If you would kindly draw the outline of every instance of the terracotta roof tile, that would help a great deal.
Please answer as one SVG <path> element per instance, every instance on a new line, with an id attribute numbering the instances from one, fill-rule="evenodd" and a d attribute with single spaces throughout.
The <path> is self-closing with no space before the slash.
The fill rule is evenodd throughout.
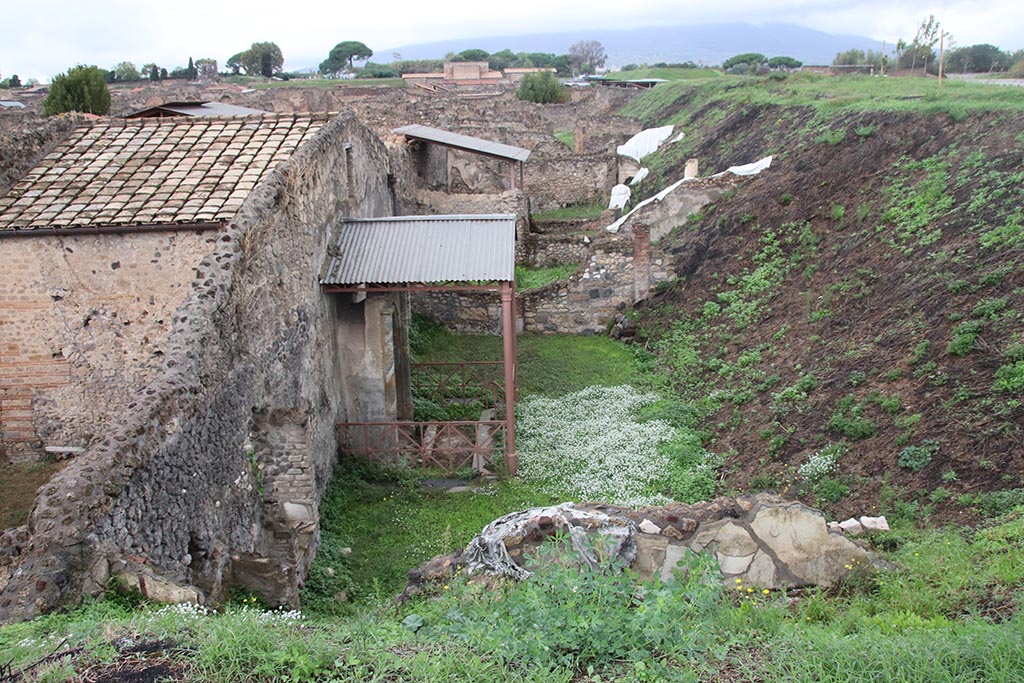
<path id="1" fill-rule="evenodd" d="M 68 228 L 89 226 L 144 225 L 148 223 L 180 223 L 231 219 L 251 191 L 276 165 L 290 157 L 298 147 L 317 133 L 330 118 L 325 115 L 268 115 L 260 118 L 228 119 L 182 117 L 168 119 L 106 120 L 76 129 L 0 199 L 0 230 L 29 230 L 39 228 Z"/>

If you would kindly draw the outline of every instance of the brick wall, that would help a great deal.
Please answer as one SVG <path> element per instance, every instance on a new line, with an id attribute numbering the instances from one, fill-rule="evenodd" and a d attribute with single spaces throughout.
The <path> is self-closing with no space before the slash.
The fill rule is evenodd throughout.
<path id="1" fill-rule="evenodd" d="M 122 413 L 139 387 L 145 385 L 162 366 L 174 311 L 186 297 L 200 261 L 212 250 L 217 238 L 213 232 L 188 232 L 79 236 L 53 236 L 9 238 L 0 242 L 5 265 L 0 275 L 0 456 L 19 461 L 42 456 L 44 447 L 86 447 L 106 434 L 106 426 Z"/>

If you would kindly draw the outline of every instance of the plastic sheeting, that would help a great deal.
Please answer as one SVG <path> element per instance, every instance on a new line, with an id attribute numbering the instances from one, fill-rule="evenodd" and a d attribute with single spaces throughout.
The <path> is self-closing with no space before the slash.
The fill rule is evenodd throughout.
<path id="1" fill-rule="evenodd" d="M 649 169 L 643 166 L 636 174 L 630 182 L 629 185 L 631 186 L 635 186 L 639 184 L 645 178 L 649 175 Z"/>
<path id="2" fill-rule="evenodd" d="M 679 187 L 685 182 L 690 182 L 698 178 L 684 178 L 667 187 L 657 194 L 639 203 L 635 207 L 612 224 L 606 227 L 606 231 L 616 233 L 631 215 L 645 206 L 654 202 L 659 202 Z M 731 167 L 710 177 L 720 177 L 729 173 L 741 176 L 755 175 L 770 167 L 773 157 L 770 155 L 753 163 Z"/>
<path id="3" fill-rule="evenodd" d="M 657 150 L 661 145 L 673 132 L 675 126 L 670 125 L 662 127 L 646 129 L 635 135 L 622 145 L 617 147 L 617 154 L 631 158 L 639 162 L 647 155 Z"/>
<path id="4" fill-rule="evenodd" d="M 613 187 L 611 191 L 611 195 L 608 207 L 610 209 L 622 209 L 629 201 L 631 197 L 631 191 L 629 187 L 623 184 L 618 184 Z"/>
<path id="5" fill-rule="evenodd" d="M 553 507 L 535 508 L 506 515 L 490 523 L 470 543 L 466 550 L 467 570 L 469 574 L 486 571 L 521 580 L 531 576 L 531 572 L 517 564 L 509 554 L 504 539 L 508 537 L 524 538 L 534 528 L 538 517 L 548 517 L 555 528 L 566 532 L 568 541 L 582 563 L 594 568 L 621 563 L 622 567 L 631 565 L 636 556 L 636 528 L 633 523 L 591 510 L 577 510 L 573 503 L 563 503 Z M 588 529 L 593 529 L 605 540 L 602 555 L 607 558 L 603 563 L 594 551 L 594 544 L 588 537 Z"/>

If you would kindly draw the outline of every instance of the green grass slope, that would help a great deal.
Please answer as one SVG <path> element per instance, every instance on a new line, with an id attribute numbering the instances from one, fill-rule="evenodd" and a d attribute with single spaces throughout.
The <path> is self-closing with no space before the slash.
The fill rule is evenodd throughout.
<path id="1" fill-rule="evenodd" d="M 1024 93 L 1006 88 L 915 80 L 799 76 L 786 79 L 725 79 L 696 86 L 664 84 L 631 102 L 624 112 L 651 124 L 677 123 L 687 138 L 644 160 L 653 172 L 642 193 L 648 195 L 681 176 L 686 158 L 698 157 L 705 174 L 774 154 L 772 169 L 748 181 L 666 238 L 679 279 L 635 312 L 643 343 L 654 352 L 679 395 L 699 406 L 712 449 L 727 455 L 726 486 L 789 490 L 840 515 L 879 511 L 945 520 L 975 519 L 978 513 L 992 514 L 1024 500 L 1024 208 Z"/>

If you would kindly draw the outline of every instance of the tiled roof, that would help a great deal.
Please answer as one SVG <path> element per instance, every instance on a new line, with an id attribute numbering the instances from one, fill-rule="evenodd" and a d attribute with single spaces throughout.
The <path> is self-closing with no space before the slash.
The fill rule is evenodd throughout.
<path id="1" fill-rule="evenodd" d="M 316 134 L 329 119 L 323 115 L 268 115 L 264 117 L 219 119 L 190 117 L 123 121 L 105 121 L 76 129 L 0 199 L 0 230 L 28 230 L 44 228 L 84 228 L 220 222 L 232 219 L 249 193 L 277 164 L 289 158 L 298 147 Z"/>

